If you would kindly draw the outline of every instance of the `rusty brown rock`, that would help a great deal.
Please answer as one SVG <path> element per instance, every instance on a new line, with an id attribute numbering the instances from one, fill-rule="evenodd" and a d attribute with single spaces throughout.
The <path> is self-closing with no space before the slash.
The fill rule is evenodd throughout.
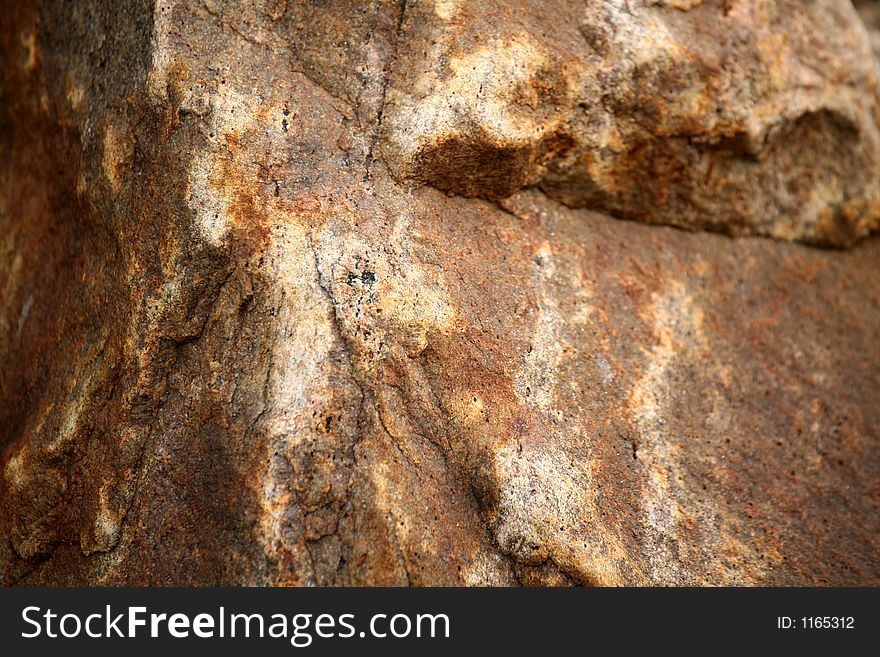
<path id="1" fill-rule="evenodd" d="M 7 584 L 880 584 L 880 350 L 880 240 L 870 237 L 846 252 L 620 221 L 560 196 L 582 189 L 574 178 L 519 179 L 504 166 L 553 167 L 563 151 L 586 148 L 562 131 L 510 152 L 468 147 L 458 162 L 440 147 L 422 165 L 454 175 L 482 200 L 409 183 L 391 141 L 405 119 L 404 80 L 440 75 L 420 48 L 439 23 L 418 19 L 427 10 L 461 24 L 436 43 L 467 60 L 470 24 L 455 12 L 483 12 L 487 3 L 348 3 L 331 10 L 307 3 L 107 2 L 72 8 L 62 2 L 18 3 L 0 18 L 3 53 L 0 122 L 0 580 Z M 578 102 L 568 80 L 584 75 L 574 57 L 556 57 L 569 24 L 524 2 L 495 5 L 498 34 L 513 36 L 512 22 L 550 21 L 561 33 L 540 60 L 526 58 L 535 42 L 512 37 L 496 62 L 547 84 L 509 123 L 516 130 Z M 865 77 L 841 97 L 860 127 L 845 165 L 872 164 L 873 92 Z M 855 53 L 828 44 L 840 35 L 864 34 L 840 3 L 814 3 L 841 20 L 822 37 L 825 68 L 850 76 Z M 640 13 L 687 28 L 723 3 L 632 3 Z M 786 157 L 813 153 L 809 171 L 838 180 L 829 155 L 794 128 L 776 142 Z M 797 239 L 819 239 L 804 214 L 755 215 L 748 231 L 785 224 L 803 228 Z M 849 242 L 874 220 L 865 210 L 838 226 Z M 717 210 L 728 198 L 709 184 L 695 188 Z M 815 35 L 816 23 L 780 15 L 784 25 Z M 866 177 L 845 181 L 867 195 Z M 500 69 L 488 67 L 486 81 L 504 80 Z"/>
<path id="2" fill-rule="evenodd" d="M 880 226 L 880 144 L 877 70 L 867 34 L 849 0 L 730 0 L 700 1 L 614 0 L 510 3 L 505 0 L 449 1 L 417 4 L 407 13 L 395 70 L 389 81 L 383 125 L 384 151 L 394 176 L 473 197 L 502 198 L 527 185 L 539 185 L 549 196 L 570 206 L 602 209 L 618 217 L 742 235 L 755 234 L 833 245 L 848 245 Z"/>

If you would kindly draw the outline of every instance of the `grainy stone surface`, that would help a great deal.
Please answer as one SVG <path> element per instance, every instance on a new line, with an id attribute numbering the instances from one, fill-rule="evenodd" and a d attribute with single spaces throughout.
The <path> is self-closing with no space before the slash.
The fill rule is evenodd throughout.
<path id="1" fill-rule="evenodd" d="M 880 240 L 869 237 L 847 251 L 647 225 L 573 207 L 581 204 L 650 221 L 847 245 L 875 225 L 875 64 L 862 58 L 867 36 L 847 3 L 826 1 L 796 12 L 788 2 L 634 2 L 623 24 L 618 3 L 335 3 L 108 2 L 18 3 L 0 17 L 3 63 L 0 73 L 0 580 L 7 584 L 879 584 L 880 546 Z M 661 183 L 628 157 L 631 122 L 655 121 L 646 148 L 698 148 L 657 132 L 667 121 L 690 121 L 703 136 L 719 125 L 681 114 L 685 88 L 665 75 L 683 69 L 697 81 L 718 52 L 701 40 L 688 44 L 689 56 L 648 65 L 650 85 L 669 84 L 643 117 L 621 100 L 604 119 L 628 145 L 606 162 L 637 194 L 589 196 L 584 169 L 597 134 L 580 105 L 590 76 L 632 75 L 634 29 L 663 29 L 683 40 L 713 15 L 737 22 L 737 66 L 755 66 L 752 74 L 728 72 L 727 82 L 756 84 L 732 122 L 745 148 L 773 113 L 782 127 L 767 155 L 705 151 L 734 181 L 730 189 L 703 181 L 688 160 L 676 181 L 700 197 L 700 212 L 657 202 Z M 607 36 L 606 53 L 581 54 L 602 7 L 625 28 Z M 440 125 L 414 120 L 424 110 L 461 133 L 429 156 L 418 146 Z M 776 94 L 809 68 L 825 81 L 786 104 Z M 759 51 L 776 58 L 782 80 L 772 93 Z M 780 47 L 761 15 L 782 23 L 791 41 Z M 655 39 L 642 54 L 653 63 L 665 41 Z M 510 109 L 511 79 L 525 98 Z M 534 125 L 560 127 L 535 141 Z M 499 151 L 492 133 L 519 145 Z M 481 34 L 498 38 L 489 58 Z M 804 63 L 803 38 L 817 43 Z M 431 99 L 447 88 L 447 105 Z"/>
<path id="2" fill-rule="evenodd" d="M 420 2 L 406 13 L 395 70 L 390 77 L 383 126 L 385 153 L 393 174 L 469 196 L 501 198 L 527 185 L 539 185 L 549 196 L 570 206 L 586 206 L 640 221 L 837 245 L 848 245 L 880 226 L 880 144 L 877 69 L 866 30 L 849 0 L 735 0 L 697 1 L 617 0 L 534 2 L 495 0 Z"/>

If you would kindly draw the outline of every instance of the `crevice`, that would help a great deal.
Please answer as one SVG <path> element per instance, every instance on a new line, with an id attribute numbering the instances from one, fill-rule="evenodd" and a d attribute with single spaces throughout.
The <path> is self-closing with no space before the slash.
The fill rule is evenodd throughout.
<path id="1" fill-rule="evenodd" d="M 152 410 L 149 427 L 140 447 L 133 471 L 137 473 L 132 486 L 132 491 L 124 512 L 120 515 L 118 536 L 115 542 L 109 549 L 95 550 L 92 554 L 107 554 L 116 550 L 123 541 L 123 537 L 131 510 L 134 508 L 138 493 L 146 476 L 145 465 L 148 452 L 156 446 L 154 438 L 156 421 L 167 403 L 170 392 L 172 378 L 180 358 L 183 349 L 193 349 L 203 338 L 207 326 L 215 314 L 216 305 L 223 293 L 224 288 L 238 269 L 233 265 L 217 284 L 209 302 L 211 310 L 206 310 L 204 320 L 200 322 L 196 332 L 184 340 L 170 340 L 170 360 L 164 368 L 164 382 L 161 399 L 155 401 Z"/>
<path id="2" fill-rule="evenodd" d="M 273 51 L 276 49 L 273 46 L 257 39 L 252 35 L 245 32 L 235 25 L 232 21 L 226 20 L 225 16 L 210 6 L 205 0 L 202 0 L 198 5 L 220 24 L 224 28 L 228 28 L 245 41 L 250 44 L 255 46 Z"/>
<path id="3" fill-rule="evenodd" d="M 375 159 L 374 154 L 375 149 L 381 137 L 384 114 L 386 108 L 388 87 L 392 76 L 395 71 L 399 52 L 399 44 L 405 18 L 408 0 L 399 0 L 399 10 L 392 45 L 392 53 L 385 65 L 378 111 L 375 126 L 370 139 L 370 143 L 364 161 L 365 174 L 363 179 L 364 183 L 371 180 L 371 168 Z"/>
<path id="4" fill-rule="evenodd" d="M 447 190 L 441 189 L 429 183 L 410 179 L 396 181 L 400 186 L 407 182 L 418 182 L 417 187 L 429 188 L 445 196 L 488 203 L 500 211 L 520 221 L 527 221 L 527 219 L 518 215 L 503 205 L 506 200 L 523 193 L 532 192 L 539 194 L 548 202 L 556 205 L 569 212 L 588 212 L 614 220 L 651 228 L 660 228 L 671 229 L 688 234 L 707 234 L 737 242 L 757 239 L 786 244 L 791 244 L 820 251 L 848 251 L 878 233 L 874 232 L 858 240 L 855 244 L 848 246 L 839 246 L 802 240 L 790 241 L 769 235 L 757 233 L 734 234 L 730 232 L 705 228 L 691 228 L 664 222 L 648 222 L 640 221 L 605 208 L 592 207 L 588 205 L 570 205 L 546 191 L 540 182 L 519 189 L 509 196 L 499 199 L 480 196 L 466 196 Z"/>
<path id="5" fill-rule="evenodd" d="M 29 577 L 43 565 L 53 558 L 58 546 L 63 544 L 60 540 L 53 545 L 51 550 L 48 554 L 41 558 L 37 559 L 30 563 L 30 567 L 26 568 L 24 572 L 15 577 L 8 582 L 7 586 L 17 586 L 23 581 Z M 29 561 L 22 558 L 11 541 L 8 541 L 18 559 L 23 559 L 26 563 Z"/>
<path id="6" fill-rule="evenodd" d="M 303 76 L 310 83 L 332 98 L 345 106 L 353 116 L 357 116 L 354 105 L 351 101 L 344 98 L 333 92 L 311 75 L 303 65 L 299 61 L 300 67 L 293 70 L 297 73 Z M 333 109 L 341 116 L 347 119 L 350 117 L 333 105 Z"/>
<path id="7" fill-rule="evenodd" d="M 379 422 L 383 430 L 388 437 L 390 441 L 406 462 L 418 478 L 419 475 L 419 468 L 417 464 L 412 461 L 395 435 L 390 430 L 386 423 L 382 413 L 377 404 L 376 412 Z"/>
<path id="8" fill-rule="evenodd" d="M 331 286 L 325 282 L 316 246 L 311 233 L 307 231 L 305 235 L 308 246 L 311 253 L 316 277 L 316 283 L 329 305 L 330 317 L 335 335 L 346 355 L 350 372 L 350 378 L 360 392 L 362 401 L 366 395 L 363 387 L 354 370 L 352 345 L 345 336 L 344 331 L 338 311 L 336 301 L 333 295 Z"/>

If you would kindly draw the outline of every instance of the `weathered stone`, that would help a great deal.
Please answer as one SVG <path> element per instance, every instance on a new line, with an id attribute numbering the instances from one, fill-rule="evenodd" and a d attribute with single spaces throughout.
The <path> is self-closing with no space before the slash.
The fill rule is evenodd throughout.
<path id="1" fill-rule="evenodd" d="M 880 240 L 871 237 L 849 251 L 643 225 L 572 207 L 579 179 L 559 175 L 562 149 L 585 152 L 586 132 L 568 131 L 507 154 L 466 146 L 457 165 L 443 146 L 418 166 L 461 176 L 455 187 L 411 186 L 401 173 L 407 85 L 433 78 L 435 54 L 448 52 L 449 79 L 467 89 L 480 56 L 465 14 L 487 11 L 484 3 L 336 3 L 107 2 L 17 4 L 2 15 L 0 237 L 0 577 L 6 584 L 877 584 L 880 580 L 880 399 Z M 519 91 L 535 94 L 496 127 L 510 135 L 577 105 L 586 69 L 612 59 L 564 57 L 572 3 L 499 4 L 491 31 L 501 44 L 483 65 L 489 94 L 502 93 L 503 75 L 531 80 Z M 822 98 L 820 133 L 849 111 L 860 133 L 839 163 L 795 127 L 774 143 L 803 170 L 868 195 L 873 153 L 873 74 L 855 75 L 858 47 L 817 46 L 816 61 L 859 82 Z M 804 28 L 832 44 L 861 31 L 841 3 L 822 2 L 811 12 L 839 12 L 838 26 L 777 15 L 796 37 Z M 689 30 L 720 4 L 708 1 L 688 11 L 632 4 L 634 13 Z M 820 240 L 817 225 L 796 208 L 774 220 L 756 210 L 747 228 L 779 234 L 780 220 L 805 231 L 787 236 Z M 733 230 L 722 189 L 697 185 L 720 229 Z M 737 66 L 747 66 L 765 32 L 744 22 Z M 867 210 L 838 226 L 848 242 L 874 221 Z M 508 169 L 521 161 L 547 171 L 538 182 Z M 698 60 L 715 52 L 701 40 L 691 46 Z M 538 23 L 554 29 L 555 40 L 528 31 Z M 797 123 L 804 106 L 793 103 L 785 121 Z"/>
<path id="2" fill-rule="evenodd" d="M 639 221 L 847 246 L 880 226 L 880 144 L 877 72 L 868 37 L 849 0 L 732 0 L 700 1 L 613 0 L 511 3 L 504 0 L 472 0 L 416 4 L 406 15 L 396 71 L 390 78 L 383 124 L 385 152 L 395 177 L 427 183 L 463 195 L 503 198 L 527 185 L 539 185 L 548 195 L 570 206 L 587 206 Z"/>

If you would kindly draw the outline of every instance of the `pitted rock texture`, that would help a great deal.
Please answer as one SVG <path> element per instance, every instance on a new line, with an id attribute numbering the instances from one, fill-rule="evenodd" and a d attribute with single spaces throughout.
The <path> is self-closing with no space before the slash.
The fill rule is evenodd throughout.
<path id="1" fill-rule="evenodd" d="M 383 151 L 394 176 L 470 196 L 499 199 L 532 184 L 566 205 L 604 210 L 618 217 L 742 235 L 756 234 L 830 245 L 848 245 L 880 226 L 880 144 L 877 70 L 867 33 L 849 0 L 730 0 L 667 2 L 652 0 L 609 0 L 508 3 L 504 0 L 418 2 L 406 13 L 394 72 L 389 79 L 383 123 Z"/>
<path id="2" fill-rule="evenodd" d="M 578 105 L 588 66 L 628 61 L 627 36 L 615 33 L 607 60 L 561 57 L 567 41 L 585 41 L 567 3 L 337 3 L 107 2 L 14 3 L 0 18 L 3 59 L 0 82 L 0 580 L 6 584 L 500 585 L 880 584 L 880 349 L 880 240 L 869 237 L 847 252 L 620 221 L 559 195 L 584 189 L 575 177 L 550 179 L 567 153 L 587 152 L 564 113 Z M 812 55 L 854 85 L 821 101 L 847 107 L 858 127 L 845 162 L 818 147 L 844 110 L 823 104 L 815 141 L 795 127 L 777 135 L 778 153 L 814 154 L 796 165 L 837 181 L 834 167 L 864 165 L 872 156 L 873 73 L 853 73 L 864 31 L 843 3 L 819 2 L 791 17 L 789 3 L 705 2 L 630 4 L 635 18 L 690 31 L 709 12 L 771 11 L 797 38 L 816 34 L 817 16 L 835 16 Z M 453 174 L 460 151 L 465 196 L 438 180 L 415 187 L 401 173 L 407 85 L 438 78 L 465 94 L 442 106 L 427 87 L 418 108 L 452 124 L 470 111 L 470 127 L 418 165 Z M 736 65 L 761 67 L 752 50 L 768 35 L 745 21 Z M 532 146 L 506 153 L 475 146 L 473 126 Z M 470 14 L 492 22 L 494 59 L 486 59 Z M 752 216 L 756 225 L 820 226 L 781 212 Z M 855 238 L 873 215 L 854 211 L 835 234 Z M 696 187 L 725 223 L 724 195 L 707 183 Z M 520 105 L 507 110 L 504 81 L 522 81 Z M 469 104 L 475 66 L 485 80 L 483 100 Z M 619 19 L 617 3 L 578 3 L 585 18 L 603 6 Z M 539 182 L 515 178 L 519 166 L 547 172 Z M 701 41 L 688 45 L 698 62 L 715 52 Z M 530 131 L 543 124 L 549 134 L 535 141 Z M 854 34 L 856 47 L 831 46 Z"/>

